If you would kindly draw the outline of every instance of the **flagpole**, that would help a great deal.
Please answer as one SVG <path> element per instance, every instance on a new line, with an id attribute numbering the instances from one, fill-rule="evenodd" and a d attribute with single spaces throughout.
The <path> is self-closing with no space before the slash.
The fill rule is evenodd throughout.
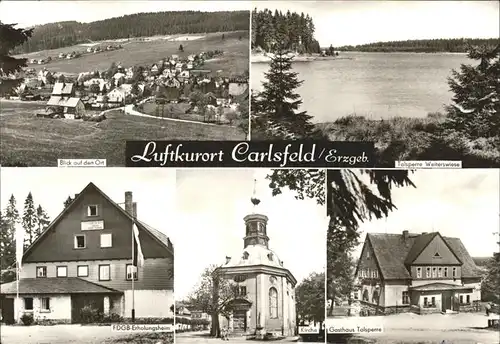
<path id="1" fill-rule="evenodd" d="M 137 264 L 136 262 L 134 266 L 135 251 L 135 247 L 134 246 L 135 242 L 135 238 L 134 231 L 135 222 L 133 222 L 132 229 L 132 266 L 133 266 L 131 275 L 132 283 L 132 307 L 131 314 L 132 322 L 135 322 L 135 304 L 134 285 L 134 269 L 133 269 Z"/>
<path id="2" fill-rule="evenodd" d="M 20 305 L 19 292 L 19 269 L 20 271 L 19 265 L 20 265 L 18 261 L 16 263 L 16 303 L 15 301 L 16 307 L 16 323 L 18 323 L 20 319 L 19 312 Z"/>

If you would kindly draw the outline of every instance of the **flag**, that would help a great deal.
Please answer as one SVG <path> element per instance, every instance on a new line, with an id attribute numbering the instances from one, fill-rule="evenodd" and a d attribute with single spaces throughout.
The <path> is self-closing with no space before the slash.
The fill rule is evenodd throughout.
<path id="1" fill-rule="evenodd" d="M 17 268 L 20 269 L 22 264 L 22 260 L 24 247 L 24 228 L 23 228 L 21 223 L 17 223 L 15 227 L 16 252 L 16 258 Z"/>
<path id="2" fill-rule="evenodd" d="M 133 257 L 133 265 L 135 266 L 142 267 L 144 264 L 144 258 L 139 238 L 139 232 L 137 227 L 135 223 L 133 225 L 134 244 Z"/>

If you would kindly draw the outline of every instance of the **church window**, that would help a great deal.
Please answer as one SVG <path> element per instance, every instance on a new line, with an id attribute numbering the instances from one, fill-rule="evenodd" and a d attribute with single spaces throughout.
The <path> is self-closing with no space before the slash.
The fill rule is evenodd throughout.
<path id="1" fill-rule="evenodd" d="M 428 267 L 426 269 L 426 276 L 427 278 L 431 278 L 431 269 L 432 268 Z"/>
<path id="2" fill-rule="evenodd" d="M 418 266 L 416 270 L 417 274 L 417 278 L 421 278 L 422 276 L 422 269 L 419 267 Z"/>
<path id="3" fill-rule="evenodd" d="M 269 314 L 270 318 L 278 318 L 278 295 L 277 290 L 273 287 L 269 289 Z"/>
<path id="4" fill-rule="evenodd" d="M 269 253 L 267 256 L 270 261 L 273 261 L 273 253 Z"/>
<path id="5" fill-rule="evenodd" d="M 440 254 L 437 252 L 434 254 L 434 258 L 441 258 Z"/>
<path id="6" fill-rule="evenodd" d="M 249 254 L 246 250 L 243 254 L 243 259 L 246 260 L 249 258 Z"/>

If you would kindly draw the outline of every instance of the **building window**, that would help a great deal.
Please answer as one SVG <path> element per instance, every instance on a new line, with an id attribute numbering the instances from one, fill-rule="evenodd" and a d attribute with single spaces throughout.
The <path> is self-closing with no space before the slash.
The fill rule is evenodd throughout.
<path id="1" fill-rule="evenodd" d="M 110 265 L 99 265 L 99 276 L 98 276 L 100 281 L 109 281 L 110 279 Z"/>
<path id="2" fill-rule="evenodd" d="M 112 234 L 101 234 L 100 239 L 100 247 L 103 248 L 107 248 L 112 247 Z"/>
<path id="3" fill-rule="evenodd" d="M 246 286 L 240 286 L 238 292 L 238 296 L 245 297 L 247 294 Z"/>
<path id="4" fill-rule="evenodd" d="M 368 261 L 370 258 L 370 254 L 368 250 L 367 249 L 366 257 Z"/>
<path id="5" fill-rule="evenodd" d="M 98 206 L 96 205 L 88 205 L 87 208 L 87 216 L 90 217 L 94 217 L 98 216 Z"/>
<path id="6" fill-rule="evenodd" d="M 426 269 L 426 276 L 427 278 L 431 278 L 431 269 L 432 268 L 428 267 Z"/>
<path id="7" fill-rule="evenodd" d="M 43 297 L 39 300 L 41 300 L 40 311 L 43 312 L 50 312 L 50 298 L 46 297 Z"/>
<path id="8" fill-rule="evenodd" d="M 88 277 L 89 275 L 89 269 L 88 265 L 79 265 L 81 266 L 77 266 L 77 277 Z"/>
<path id="9" fill-rule="evenodd" d="M 36 277 L 39 278 L 43 278 L 47 277 L 47 268 L 46 266 L 36 267 Z"/>
<path id="10" fill-rule="evenodd" d="M 422 268 L 418 267 L 416 270 L 417 276 L 417 278 L 421 278 L 422 276 Z"/>
<path id="11" fill-rule="evenodd" d="M 366 272 L 366 277 L 369 278 L 371 277 L 370 270 L 371 269 L 367 269 Z"/>
<path id="12" fill-rule="evenodd" d="M 131 264 L 127 264 L 126 269 L 126 279 L 128 280 L 132 280 L 132 275 L 133 277 L 133 279 L 136 280 L 138 279 L 137 268 L 138 267 Z"/>
<path id="13" fill-rule="evenodd" d="M 428 298 L 426 297 L 424 297 L 424 307 L 428 307 Z"/>
<path id="14" fill-rule="evenodd" d="M 406 304 L 405 305 L 410 303 L 409 300 L 409 295 L 408 291 L 403 291 L 402 294 L 402 304 Z"/>
<path id="15" fill-rule="evenodd" d="M 441 258 L 441 257 L 437 251 L 434 256 L 434 258 Z"/>
<path id="16" fill-rule="evenodd" d="M 432 278 L 436 278 L 437 276 L 437 269 L 438 268 L 434 267 L 432 269 Z"/>
<path id="17" fill-rule="evenodd" d="M 58 266 L 56 269 L 56 276 L 59 277 L 67 277 L 67 267 L 65 266 Z"/>
<path id="18" fill-rule="evenodd" d="M 443 277 L 442 273 L 442 269 L 440 266 L 438 269 L 438 277 L 441 277 L 439 278 Z"/>
<path id="19" fill-rule="evenodd" d="M 246 250 L 243 254 L 243 259 L 246 260 L 249 258 L 249 254 Z"/>
<path id="20" fill-rule="evenodd" d="M 448 269 L 446 266 L 444 269 L 444 277 L 448 277 Z"/>
<path id="21" fill-rule="evenodd" d="M 470 295 L 466 295 L 466 303 L 469 304 L 470 304 Z"/>
<path id="22" fill-rule="evenodd" d="M 431 300 L 431 306 L 434 307 L 435 307 L 436 303 L 435 305 L 435 297 L 432 297 Z"/>
<path id="23" fill-rule="evenodd" d="M 456 267 L 453 267 L 452 270 L 452 277 L 456 278 L 454 277 L 456 277 L 456 273 L 457 271 Z"/>
<path id="24" fill-rule="evenodd" d="M 85 235 L 75 235 L 74 240 L 74 248 L 77 249 L 81 249 L 86 247 L 86 239 Z"/>
<path id="25" fill-rule="evenodd" d="M 277 291 L 273 286 L 269 291 L 269 310 L 270 318 L 278 318 L 278 295 Z"/>
<path id="26" fill-rule="evenodd" d="M 33 298 L 24 298 L 24 309 L 27 310 L 33 310 Z"/>
<path id="27" fill-rule="evenodd" d="M 269 253 L 267 256 L 270 261 L 273 261 L 273 253 Z"/>

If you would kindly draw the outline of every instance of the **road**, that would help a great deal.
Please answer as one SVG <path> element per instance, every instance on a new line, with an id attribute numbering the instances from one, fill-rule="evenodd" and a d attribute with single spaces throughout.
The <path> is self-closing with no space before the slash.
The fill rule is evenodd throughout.
<path id="1" fill-rule="evenodd" d="M 101 344 L 106 341 L 115 338 L 130 336 L 130 333 L 124 332 L 111 332 L 111 326 L 92 326 L 70 325 L 38 326 L 6 326 L 2 325 L 0 330 L 1 334 L 1 344 L 92 344 Z"/>
<path id="2" fill-rule="evenodd" d="M 419 315 L 408 313 L 402 314 L 374 317 L 349 318 L 351 326 L 382 327 L 383 333 L 373 333 L 366 335 L 356 334 L 354 338 L 365 339 L 361 342 L 382 344 L 389 343 L 414 343 L 425 344 L 429 343 L 460 344 L 499 344 L 500 335 L 498 331 L 494 331 L 489 329 L 485 329 L 487 322 L 487 317 L 481 313 L 439 314 Z M 340 319 L 330 318 L 327 321 L 327 328 L 334 326 L 338 328 L 341 326 L 348 326 L 344 318 Z"/>

